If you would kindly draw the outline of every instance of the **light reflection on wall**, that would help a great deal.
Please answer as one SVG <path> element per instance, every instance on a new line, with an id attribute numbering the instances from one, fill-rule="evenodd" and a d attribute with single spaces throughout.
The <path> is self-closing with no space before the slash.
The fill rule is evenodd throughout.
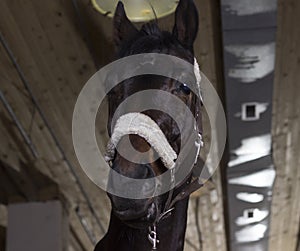
<path id="1" fill-rule="evenodd" d="M 263 78 L 264 77 L 273 72 L 275 63 L 275 44 L 273 41 L 272 43 L 259 45 L 231 45 L 225 46 L 225 50 L 229 53 L 233 55 L 237 58 L 237 62 L 234 68 L 229 69 L 228 77 L 239 79 L 243 83 L 251 83 Z"/>
<path id="2" fill-rule="evenodd" d="M 239 192 L 241 193 L 237 193 L 236 196 L 237 199 L 250 203 L 258 203 L 263 201 L 264 199 L 264 195 L 256 193 L 251 193 L 243 192 Z"/>
<path id="3" fill-rule="evenodd" d="M 272 0 L 223 0 L 224 5 L 228 8 L 225 10 L 233 14 L 240 16 L 251 15 L 269 12 L 276 10 L 276 1 Z"/>
<path id="4" fill-rule="evenodd" d="M 276 174 L 274 169 L 270 167 L 270 169 L 263 170 L 255 173 L 239 177 L 229 179 L 229 184 L 239 185 L 243 185 L 253 187 L 272 187 L 275 179 L 275 176 Z"/>
<path id="5" fill-rule="evenodd" d="M 271 152 L 271 134 L 264 134 L 266 135 L 257 136 L 244 139 L 241 142 L 241 146 L 238 148 L 232 151 L 237 157 L 236 158 L 229 161 L 228 166 L 230 167 L 234 166 L 250 161 L 269 155 Z"/>
<path id="6" fill-rule="evenodd" d="M 235 235 L 237 242 L 241 243 L 258 241 L 263 238 L 265 233 L 267 229 L 267 226 L 263 224 L 255 224 L 257 225 L 249 226 L 245 227 L 235 233 Z"/>
<path id="7" fill-rule="evenodd" d="M 237 218 L 235 222 L 238 226 L 242 226 L 250 224 L 255 223 L 261 222 L 263 220 L 269 215 L 269 211 L 265 210 L 261 210 L 257 208 L 253 209 L 248 209 L 244 210 L 243 215 Z"/>

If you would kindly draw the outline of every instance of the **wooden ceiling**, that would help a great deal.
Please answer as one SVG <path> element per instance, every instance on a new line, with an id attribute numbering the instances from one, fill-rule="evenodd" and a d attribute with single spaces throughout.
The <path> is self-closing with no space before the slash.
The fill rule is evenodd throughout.
<path id="1" fill-rule="evenodd" d="M 72 115 L 77 96 L 85 83 L 99 68 L 112 60 L 114 54 L 111 35 L 112 31 L 111 19 L 102 16 L 95 11 L 88 0 L 64 0 L 42 1 L 34 0 L 18 1 L 2 0 L 0 4 L 0 27 L 1 35 L 6 43 L 0 45 L 0 84 L 5 103 L 0 104 L 0 189 L 0 237 L 6 226 L 6 205 L 10 203 L 60 198 L 63 202 L 70 219 L 70 233 L 69 250 L 92 250 L 94 243 L 102 237 L 108 225 L 110 205 L 105 193 L 97 188 L 86 176 L 79 166 L 73 149 L 71 129 Z M 300 163 L 299 146 L 300 118 L 300 86 L 298 82 L 300 75 L 300 51 L 298 47 L 300 43 L 300 2 L 296 0 L 279 0 L 277 46 L 274 100 L 273 135 L 274 147 L 274 159 L 277 172 L 273 201 L 270 240 L 270 250 L 295 250 L 299 249 L 300 191 L 300 171 L 298 167 Z M 213 176 L 214 187 L 203 189 L 200 194 L 195 194 L 190 201 L 188 228 L 186 242 L 186 250 L 227 250 L 223 204 L 227 194 L 222 190 L 221 167 Z M 195 0 L 200 14 L 199 34 L 195 46 L 195 52 L 202 70 L 215 86 L 222 97 L 223 93 L 222 53 L 219 4 L 219 0 Z M 168 17 L 160 20 L 161 28 L 172 29 L 173 17 Z M 34 156 L 23 138 L 25 134 L 39 155 Z M 105 123 L 99 125 L 99 133 L 103 135 Z M 206 134 L 204 139 L 209 142 L 210 135 Z M 21 124 L 21 130 L 16 125 L 16 120 Z M 205 128 L 210 127 L 205 120 Z M 18 66 L 12 63 L 14 59 Z"/>

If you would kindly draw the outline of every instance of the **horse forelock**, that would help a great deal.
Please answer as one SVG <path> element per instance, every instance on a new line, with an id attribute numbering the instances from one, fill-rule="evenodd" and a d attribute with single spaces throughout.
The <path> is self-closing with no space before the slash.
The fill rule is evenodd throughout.
<path id="1" fill-rule="evenodd" d="M 155 22 L 149 22 L 145 24 L 144 24 L 141 29 L 141 33 L 142 32 L 148 35 L 152 35 L 161 36 L 162 32 L 159 27 L 157 23 Z"/>
<path id="2" fill-rule="evenodd" d="M 143 25 L 141 29 L 133 36 L 129 39 L 123 42 L 119 48 L 117 57 L 122 58 L 131 55 L 143 53 L 160 53 L 167 54 L 179 57 L 193 64 L 194 57 L 192 52 L 185 48 L 170 31 L 161 30 L 156 22 L 150 22 Z"/>

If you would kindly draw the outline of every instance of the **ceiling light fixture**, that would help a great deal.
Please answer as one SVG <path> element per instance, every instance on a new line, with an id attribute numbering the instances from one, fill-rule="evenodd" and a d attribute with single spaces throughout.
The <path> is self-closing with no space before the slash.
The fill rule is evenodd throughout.
<path id="1" fill-rule="evenodd" d="M 155 19 L 155 14 L 159 18 L 166 16 L 174 12 L 177 6 L 178 2 L 179 1 L 171 0 L 122 0 L 125 7 L 126 13 L 128 17 L 131 21 L 138 22 L 151 21 L 149 20 Z M 113 17 L 115 9 L 119 0 L 91 0 L 94 7 L 100 13 L 109 17 Z"/>

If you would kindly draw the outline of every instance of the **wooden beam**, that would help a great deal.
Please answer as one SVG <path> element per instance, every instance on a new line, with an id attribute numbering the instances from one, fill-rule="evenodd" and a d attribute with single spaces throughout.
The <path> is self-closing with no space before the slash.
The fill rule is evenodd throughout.
<path id="1" fill-rule="evenodd" d="M 296 0 L 279 0 L 278 15 L 277 49 L 274 98 L 273 133 L 274 144 L 273 147 L 274 155 L 274 159 L 277 175 L 273 197 L 273 202 L 271 220 L 270 245 L 269 250 L 296 250 L 299 236 L 300 204 L 300 171 L 299 167 L 300 163 L 299 147 L 300 137 L 299 133 L 300 129 L 300 101 L 299 96 L 300 90 L 299 79 L 300 57 L 300 50 L 298 45 L 300 44 L 300 28 L 298 24 L 300 21 L 300 2 Z"/>

